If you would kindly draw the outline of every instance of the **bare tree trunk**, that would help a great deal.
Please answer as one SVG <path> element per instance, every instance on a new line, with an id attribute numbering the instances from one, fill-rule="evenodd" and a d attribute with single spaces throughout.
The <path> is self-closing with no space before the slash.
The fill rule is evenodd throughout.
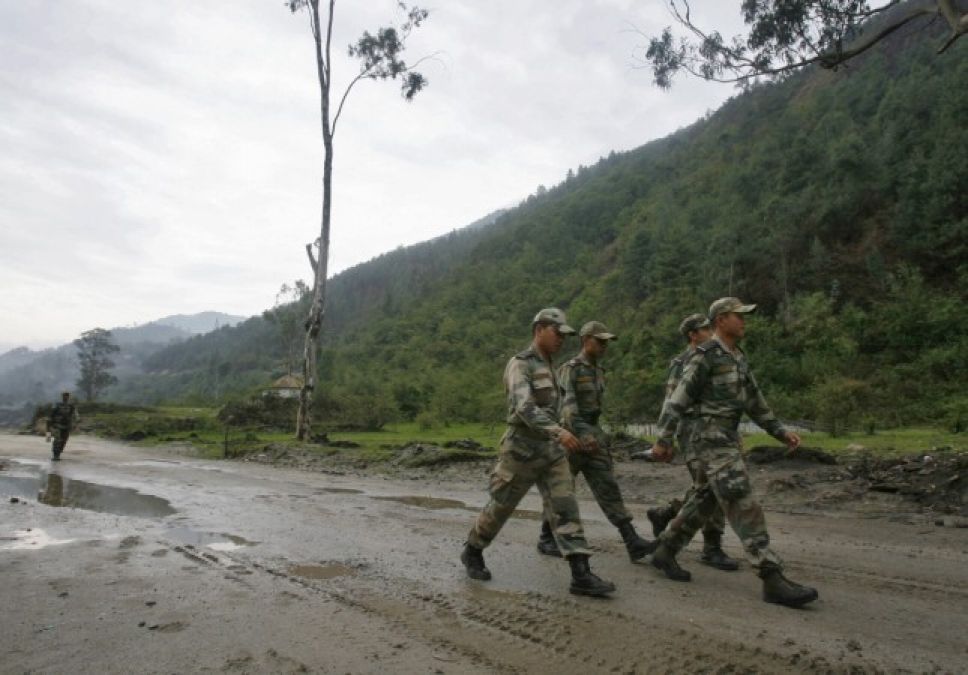
<path id="1" fill-rule="evenodd" d="M 335 0 L 330 0 L 325 44 L 321 33 L 318 9 L 318 0 L 310 0 L 309 4 L 316 47 L 317 67 L 321 96 L 321 120 L 324 151 L 322 217 L 318 257 L 314 266 L 314 281 L 312 302 L 305 324 L 306 333 L 303 352 L 303 386 L 300 392 L 296 426 L 296 438 L 304 441 L 309 439 L 312 421 L 311 410 L 312 398 L 316 383 L 320 331 L 325 312 L 326 292 L 331 215 L 333 151 L 333 140 L 330 119 L 330 101 L 329 52 L 332 30 L 333 12 Z"/>

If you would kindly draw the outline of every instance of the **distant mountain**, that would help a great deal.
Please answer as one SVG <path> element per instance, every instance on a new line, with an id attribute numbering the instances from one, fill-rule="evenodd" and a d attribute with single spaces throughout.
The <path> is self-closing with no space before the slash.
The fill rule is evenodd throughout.
<path id="1" fill-rule="evenodd" d="M 76 349 L 72 342 L 58 347 L 35 351 L 25 347 L 19 347 L 0 354 L 0 406 L 20 406 L 52 399 L 61 391 L 74 389 L 77 376 Z M 170 316 L 138 326 L 111 328 L 112 337 L 122 350 L 112 358 L 116 365 L 113 372 L 122 382 L 142 373 L 145 360 L 160 350 L 223 326 L 236 325 L 245 318 L 207 310 L 199 314 Z"/>
<path id="2" fill-rule="evenodd" d="M 182 314 L 172 315 L 156 320 L 147 325 L 155 324 L 175 327 L 194 335 L 207 333 L 224 326 L 234 326 L 244 321 L 247 317 L 212 311 L 206 311 L 190 315 Z"/>

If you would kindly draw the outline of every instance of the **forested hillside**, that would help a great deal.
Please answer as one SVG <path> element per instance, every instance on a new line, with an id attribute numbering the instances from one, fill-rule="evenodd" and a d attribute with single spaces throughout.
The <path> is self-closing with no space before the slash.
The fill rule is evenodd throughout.
<path id="1" fill-rule="evenodd" d="M 501 371 L 506 358 L 529 342 L 529 321 L 539 307 L 563 306 L 576 326 L 594 317 L 621 334 L 608 359 L 610 374 L 609 412 L 612 420 L 649 420 L 658 414 L 666 363 L 682 347 L 675 328 L 684 314 L 704 310 L 714 298 L 732 293 L 761 306 L 745 342 L 760 381 L 781 417 L 886 425 L 968 418 L 968 320 L 963 309 L 968 293 L 968 47 L 959 43 L 941 57 L 933 53 L 929 29 L 896 36 L 840 72 L 812 71 L 737 96 L 712 115 L 667 138 L 626 153 L 614 153 L 485 225 L 383 256 L 333 279 L 321 362 L 323 418 L 352 417 L 352 409 L 365 410 L 368 417 L 498 420 L 502 415 Z M 283 348 L 277 327 L 259 318 L 163 350 L 150 359 L 151 375 L 130 382 L 121 394 L 129 400 L 200 399 L 257 386 L 279 372 Z"/>

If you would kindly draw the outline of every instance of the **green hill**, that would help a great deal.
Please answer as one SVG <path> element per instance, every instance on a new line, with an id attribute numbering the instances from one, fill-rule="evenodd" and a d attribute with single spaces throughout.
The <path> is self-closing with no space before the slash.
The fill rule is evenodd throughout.
<path id="1" fill-rule="evenodd" d="M 622 336 L 609 355 L 611 419 L 648 420 L 657 416 L 667 360 L 681 348 L 675 329 L 683 314 L 704 310 L 714 298 L 732 293 L 761 306 L 745 344 L 759 378 L 781 417 L 858 423 L 862 418 L 890 425 L 968 417 L 968 323 L 963 308 L 968 295 L 968 87 L 968 51 L 960 42 L 941 58 L 933 53 L 929 29 L 891 39 L 841 72 L 811 71 L 737 96 L 712 115 L 671 136 L 626 153 L 613 153 L 484 225 L 387 254 L 333 278 L 321 360 L 323 418 L 342 401 L 406 419 L 422 413 L 443 419 L 494 420 L 504 415 L 500 376 L 505 359 L 528 343 L 528 321 L 539 307 L 563 306 L 576 325 L 593 318 L 604 321 Z M 275 328 L 260 317 L 162 350 L 148 360 L 149 375 L 131 381 L 117 393 L 128 400 L 212 399 L 217 381 L 221 394 L 259 385 L 279 371 L 282 354 Z"/>

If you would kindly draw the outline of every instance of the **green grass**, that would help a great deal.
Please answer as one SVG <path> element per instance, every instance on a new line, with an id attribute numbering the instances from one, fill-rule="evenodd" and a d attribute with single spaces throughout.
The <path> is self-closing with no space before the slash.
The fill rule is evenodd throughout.
<path id="1" fill-rule="evenodd" d="M 962 451 L 968 448 L 968 434 L 955 434 L 936 429 L 915 427 L 880 431 L 872 435 L 860 432 L 849 433 L 835 437 L 825 433 L 817 432 L 801 434 L 804 447 L 817 447 L 833 454 L 845 453 L 849 445 L 860 445 L 878 455 L 894 455 L 929 452 L 936 447 L 947 447 Z M 760 445 L 776 445 L 777 441 L 765 433 L 744 435 L 744 444 L 748 448 Z"/>
<path id="2" fill-rule="evenodd" d="M 155 446 L 170 443 L 188 443 L 195 447 L 202 457 L 222 457 L 226 430 L 216 419 L 217 408 L 163 406 L 153 409 L 94 413 L 83 417 L 83 427 L 99 435 L 120 439 L 138 430 L 148 435 L 136 445 Z M 340 449 L 339 453 L 371 462 L 385 461 L 394 455 L 392 447 L 416 441 L 437 444 L 463 439 L 472 439 L 486 447 L 496 449 L 504 432 L 504 424 L 458 423 L 426 429 L 415 423 L 390 424 L 380 431 L 327 431 L 331 441 L 351 441 L 359 444 L 360 448 Z M 834 437 L 820 432 L 802 434 L 804 446 L 817 447 L 835 454 L 844 453 L 850 444 L 860 445 L 879 455 L 896 455 L 930 451 L 937 447 L 948 447 L 962 451 L 968 449 L 968 434 L 955 434 L 932 428 L 915 427 L 880 431 L 873 435 L 857 432 Z M 234 453 L 259 449 L 268 444 L 298 445 L 290 431 L 249 431 L 242 429 L 229 429 L 229 446 Z M 776 441 L 764 433 L 745 435 L 744 443 L 747 449 L 758 445 L 776 445 Z M 331 447 L 307 445 L 324 453 L 334 453 Z"/>

